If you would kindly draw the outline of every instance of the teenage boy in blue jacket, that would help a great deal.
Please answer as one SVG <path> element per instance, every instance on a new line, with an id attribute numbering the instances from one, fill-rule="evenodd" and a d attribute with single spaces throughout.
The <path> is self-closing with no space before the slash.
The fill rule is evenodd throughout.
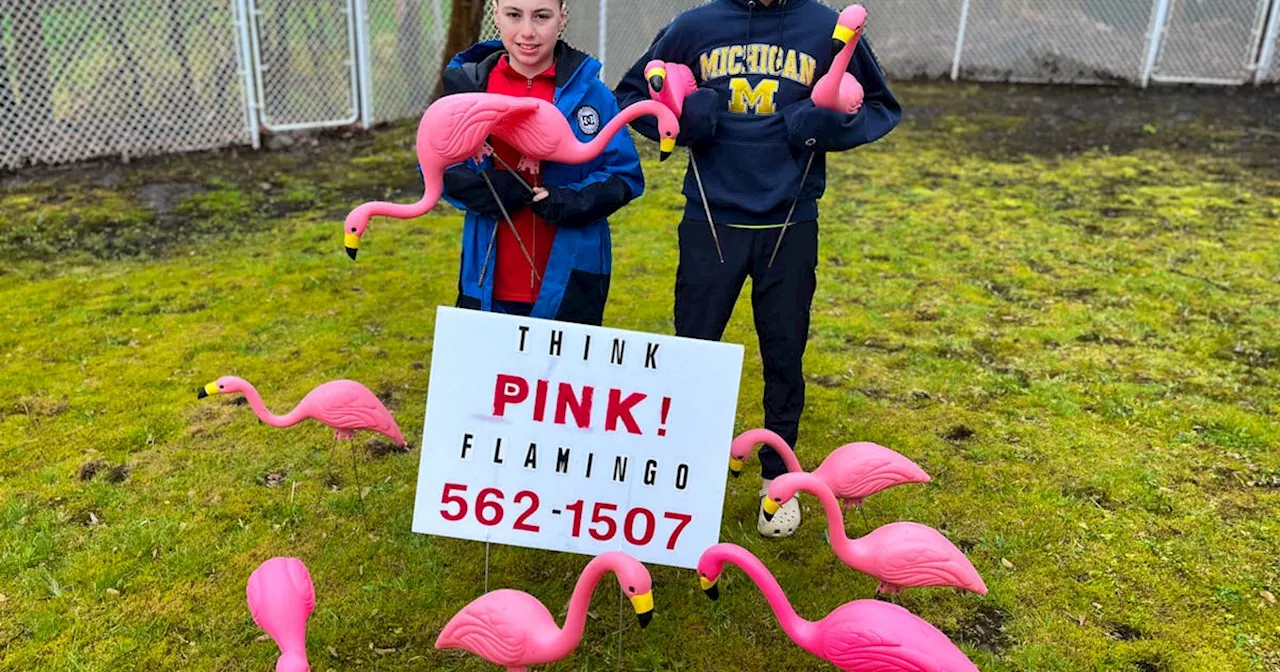
<path id="1" fill-rule="evenodd" d="M 810 97 L 814 82 L 826 72 L 833 60 L 832 34 L 839 14 L 816 0 L 715 0 L 681 13 L 664 29 L 614 89 L 621 108 L 651 97 L 643 68 L 651 58 L 684 64 L 692 68 L 700 88 L 685 100 L 678 144 L 689 147 L 707 197 L 705 207 L 692 169 L 687 171 L 683 190 L 687 206 L 678 228 L 679 262 L 675 286 L 675 327 L 677 335 L 719 341 L 747 276 L 752 279 L 752 303 L 763 364 L 765 425 L 795 447 L 805 394 L 802 360 L 807 341 L 818 257 L 818 200 L 825 191 L 825 153 L 846 150 L 881 139 L 897 125 L 902 113 L 865 36 L 860 39 L 848 69 L 865 88 L 863 108 L 851 115 L 816 107 Z M 792 535 L 801 520 L 795 497 L 769 522 L 758 512 L 757 530 L 767 537 Z M 773 449 L 762 447 L 762 501 L 770 481 L 787 470 Z M 658 140 L 656 124 L 644 117 L 631 125 L 644 136 Z M 770 259 L 794 200 L 791 223 L 770 267 Z M 811 152 L 815 156 L 801 191 L 802 174 Z M 714 238 L 705 212 L 709 210 L 716 234 Z"/>

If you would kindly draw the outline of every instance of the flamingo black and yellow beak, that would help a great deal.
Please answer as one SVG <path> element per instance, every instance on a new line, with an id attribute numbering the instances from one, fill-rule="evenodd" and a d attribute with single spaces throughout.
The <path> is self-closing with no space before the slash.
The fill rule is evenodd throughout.
<path id="1" fill-rule="evenodd" d="M 763 503 L 763 516 L 766 521 L 771 521 L 773 517 L 781 508 L 781 504 L 772 498 L 766 498 Z"/>
<path id="2" fill-rule="evenodd" d="M 210 383 L 198 390 L 198 399 L 202 399 L 218 393 L 217 383 Z"/>
<path id="3" fill-rule="evenodd" d="M 359 236 L 351 233 L 344 234 L 344 246 L 347 254 L 352 260 L 356 260 L 360 240 Z"/>
<path id="4" fill-rule="evenodd" d="M 735 478 L 740 477 L 745 464 L 744 461 L 736 458 L 731 458 L 729 462 L 729 470 L 731 475 Z"/>
<path id="5" fill-rule="evenodd" d="M 652 591 L 633 596 L 630 599 L 637 614 L 640 625 L 644 629 L 651 621 L 653 616 L 654 602 Z"/>
<path id="6" fill-rule="evenodd" d="M 834 30 L 831 42 L 832 51 L 833 55 L 839 52 L 852 40 L 857 36 L 859 29 L 852 29 L 841 25 L 837 25 Z"/>
<path id="7" fill-rule="evenodd" d="M 656 92 L 661 92 L 665 86 L 666 70 L 662 68 L 655 67 L 646 72 L 646 77 L 651 88 Z"/>
<path id="8" fill-rule="evenodd" d="M 712 600 L 718 600 L 719 594 L 718 586 L 716 580 L 707 579 L 706 577 L 700 577 L 700 582 L 703 592 Z"/>
<path id="9" fill-rule="evenodd" d="M 660 162 L 665 160 L 670 157 L 674 150 L 676 145 L 676 141 L 675 138 L 663 138 L 660 142 Z"/>

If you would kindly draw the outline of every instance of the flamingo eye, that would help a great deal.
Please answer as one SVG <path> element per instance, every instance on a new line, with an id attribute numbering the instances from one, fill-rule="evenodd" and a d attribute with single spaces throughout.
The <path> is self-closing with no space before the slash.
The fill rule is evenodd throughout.
<path id="1" fill-rule="evenodd" d="M 774 501 L 780 504 L 782 501 L 780 497 L 776 497 L 775 496 Z"/>
<path id="2" fill-rule="evenodd" d="M 219 389 L 225 389 L 225 386 L 223 385 L 219 385 Z"/>
<path id="3" fill-rule="evenodd" d="M 629 586 L 628 588 L 628 592 L 634 593 L 635 591 L 635 590 L 634 586 Z"/>
<path id="4" fill-rule="evenodd" d="M 352 227 L 351 230 L 352 233 L 355 233 L 356 231 L 356 227 Z"/>

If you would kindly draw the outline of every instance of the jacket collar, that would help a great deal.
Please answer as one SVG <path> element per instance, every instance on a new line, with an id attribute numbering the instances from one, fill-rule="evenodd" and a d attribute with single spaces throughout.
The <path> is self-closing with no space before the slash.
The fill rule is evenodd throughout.
<path id="1" fill-rule="evenodd" d="M 444 94 L 485 91 L 489 76 L 501 57 L 505 52 L 500 41 L 492 40 L 478 43 L 455 56 L 450 62 L 444 74 Z M 581 75 L 594 76 L 599 70 L 599 64 L 592 57 L 560 40 L 555 47 L 556 90 L 563 90 Z M 585 67 L 594 64 L 594 72 L 586 72 L 592 68 Z"/>

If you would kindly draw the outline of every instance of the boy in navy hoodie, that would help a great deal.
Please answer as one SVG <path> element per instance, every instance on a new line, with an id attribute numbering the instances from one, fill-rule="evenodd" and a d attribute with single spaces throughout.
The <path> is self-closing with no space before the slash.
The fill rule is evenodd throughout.
<path id="1" fill-rule="evenodd" d="M 865 36 L 860 39 L 848 69 L 865 89 L 864 105 L 851 116 L 815 106 L 809 96 L 815 81 L 827 71 L 833 60 L 832 34 L 839 14 L 817 0 L 714 0 L 680 14 L 663 30 L 616 87 L 615 94 L 622 108 L 650 97 L 643 66 L 652 59 L 685 64 L 693 70 L 700 88 L 685 100 L 677 144 L 689 147 L 706 194 L 705 207 L 692 169 L 687 171 L 683 190 L 687 204 L 678 230 L 680 255 L 675 286 L 675 328 L 678 336 L 720 340 L 746 278 L 752 277 L 752 304 L 763 363 L 765 425 L 795 447 L 806 388 L 801 365 L 808 335 L 818 256 L 818 200 L 825 190 L 825 152 L 848 150 L 883 137 L 897 125 L 902 113 Z M 796 497 L 769 521 L 759 512 L 757 530 L 764 536 L 791 536 L 801 520 Z M 760 452 L 763 479 L 761 502 L 771 479 L 787 471 L 778 454 L 766 445 Z M 631 125 L 647 138 L 658 139 L 656 123 L 643 117 Z M 794 200 L 791 223 L 770 267 L 770 259 Z M 802 173 L 811 152 L 815 156 L 801 192 Z"/>

